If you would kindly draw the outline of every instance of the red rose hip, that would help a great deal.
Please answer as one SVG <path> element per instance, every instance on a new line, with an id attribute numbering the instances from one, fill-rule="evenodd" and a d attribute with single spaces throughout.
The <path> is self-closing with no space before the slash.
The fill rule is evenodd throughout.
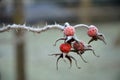
<path id="1" fill-rule="evenodd" d="M 71 45 L 67 43 L 64 43 L 60 45 L 60 51 L 64 53 L 69 53 L 71 49 Z"/>
<path id="2" fill-rule="evenodd" d="M 66 27 L 64 29 L 64 34 L 67 36 L 74 36 L 75 32 L 75 31 L 74 27 L 70 26 Z"/>
<path id="3" fill-rule="evenodd" d="M 74 42 L 73 44 L 73 48 L 78 51 L 83 51 L 85 46 L 84 47 L 84 43 L 82 42 Z"/>
<path id="4" fill-rule="evenodd" d="M 98 30 L 95 26 L 91 25 L 87 32 L 87 34 L 91 37 L 93 37 L 97 35 L 98 34 Z"/>

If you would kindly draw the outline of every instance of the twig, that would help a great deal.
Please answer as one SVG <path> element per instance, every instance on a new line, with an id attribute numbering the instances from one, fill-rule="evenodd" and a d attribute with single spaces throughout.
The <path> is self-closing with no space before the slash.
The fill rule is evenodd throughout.
<path id="1" fill-rule="evenodd" d="M 0 33 L 5 32 L 11 30 L 17 30 L 15 31 L 21 30 L 25 30 L 30 31 L 36 33 L 40 33 L 50 29 L 56 29 L 63 30 L 64 28 L 64 26 L 60 25 L 55 23 L 54 25 L 46 25 L 46 26 L 39 28 L 41 27 L 37 27 L 36 29 L 36 27 L 26 26 L 25 24 L 21 25 L 14 24 L 12 25 L 7 25 L 6 27 L 4 24 L 2 28 L 0 28 Z M 84 27 L 89 28 L 89 26 L 84 24 L 78 24 L 72 27 L 77 28 Z M 69 24 L 69 23 L 68 22 L 68 24 Z"/>
<path id="2" fill-rule="evenodd" d="M 49 29 L 53 29 L 51 28 L 56 29 L 64 30 L 62 29 L 64 29 L 63 26 L 59 25 L 60 24 L 51 25 L 47 25 L 43 27 L 39 28 L 40 27 L 37 28 L 29 26 L 24 25 L 26 24 L 20 25 L 15 24 L 11 25 L 7 25 L 6 27 L 4 24 L 2 28 L 0 28 L 0 33 L 5 32 L 11 30 L 16 30 L 16 31 L 20 29 L 21 30 L 25 30 L 30 31 L 36 33 L 40 33 L 45 31 Z"/>
<path id="3" fill-rule="evenodd" d="M 84 24 L 78 24 L 72 27 L 77 28 L 84 27 L 88 29 L 90 27 L 88 25 Z"/>

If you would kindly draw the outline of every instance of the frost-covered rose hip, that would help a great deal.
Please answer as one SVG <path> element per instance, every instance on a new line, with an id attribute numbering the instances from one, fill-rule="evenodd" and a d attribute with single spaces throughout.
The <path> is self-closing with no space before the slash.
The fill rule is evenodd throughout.
<path id="1" fill-rule="evenodd" d="M 64 28 L 64 34 L 67 36 L 74 36 L 75 32 L 75 31 L 74 27 L 70 26 L 68 26 Z"/>
<path id="2" fill-rule="evenodd" d="M 73 44 L 73 48 L 76 50 L 83 51 L 85 46 L 84 47 L 84 43 L 82 42 L 74 42 Z"/>
<path id="3" fill-rule="evenodd" d="M 64 25 L 64 30 L 63 31 L 65 36 L 74 36 L 75 32 L 75 28 L 71 26 L 67 21 Z"/>
<path id="4" fill-rule="evenodd" d="M 77 41 L 78 40 L 76 36 L 75 35 L 75 28 L 71 26 L 67 21 L 64 25 L 63 31 L 64 35 L 65 36 L 56 40 L 54 45 L 54 47 L 59 40 L 65 40 L 63 41 L 70 44 L 74 41 Z"/>
<path id="5" fill-rule="evenodd" d="M 79 69 L 81 68 L 77 66 L 77 60 L 73 57 L 69 55 L 68 55 L 71 50 L 71 45 L 67 43 L 62 43 L 59 48 L 60 48 L 61 53 L 54 54 L 50 54 L 53 55 L 58 56 L 59 55 L 58 59 L 57 57 L 56 67 L 58 71 L 58 62 L 61 58 L 65 59 L 64 58 L 68 59 L 70 63 L 70 68 L 72 65 L 72 58 L 74 60 L 77 68 Z"/>
<path id="6" fill-rule="evenodd" d="M 54 45 L 56 45 L 56 44 L 59 40 L 63 40 L 65 42 L 63 43 L 59 46 L 59 48 L 61 52 L 61 53 L 56 54 L 52 54 L 52 55 L 59 56 L 56 63 L 57 70 L 58 68 L 58 63 L 59 59 L 63 58 L 64 60 L 64 58 L 68 59 L 70 63 L 70 66 L 71 68 L 72 58 L 75 62 L 77 67 L 79 68 L 81 68 L 77 66 L 77 60 L 73 57 L 68 54 L 71 52 L 73 52 L 79 55 L 84 62 L 87 63 L 86 59 L 85 61 L 84 58 L 83 59 L 82 54 L 86 51 L 92 51 L 95 56 L 98 57 L 100 57 L 96 55 L 91 45 L 89 45 L 89 43 L 90 43 L 95 40 L 95 41 L 100 40 L 104 42 L 106 44 L 104 37 L 104 35 L 98 32 L 98 28 L 96 26 L 92 25 L 88 26 L 83 24 L 76 25 L 72 27 L 69 23 L 66 22 L 64 26 L 62 26 L 63 34 L 64 32 L 64 37 L 60 38 L 56 40 Z M 87 32 L 88 36 L 92 38 L 91 39 L 88 43 L 88 44 L 86 44 L 78 39 L 75 34 L 75 28 L 80 27 L 78 26 L 82 27 L 80 26 L 84 26 L 88 29 Z"/>
<path id="7" fill-rule="evenodd" d="M 71 45 L 67 43 L 64 43 L 60 45 L 60 48 L 61 52 L 65 53 L 69 53 L 71 49 Z"/>
<path id="8" fill-rule="evenodd" d="M 90 25 L 88 29 L 87 33 L 89 37 L 92 37 L 91 40 L 89 40 L 88 44 L 92 42 L 93 41 L 101 40 L 102 41 L 106 44 L 104 36 L 102 33 L 99 33 L 97 27 L 93 26 L 95 25 Z"/>
<path id="9" fill-rule="evenodd" d="M 70 51 L 73 52 L 74 52 L 78 54 L 85 63 L 87 63 L 87 61 L 85 61 L 83 57 L 81 55 L 86 51 L 92 51 L 95 56 L 100 57 L 98 56 L 97 56 L 92 48 L 92 46 L 90 45 L 83 44 L 85 43 L 81 41 L 77 42 L 76 40 L 73 44 L 73 50 Z"/>
<path id="10" fill-rule="evenodd" d="M 87 34 L 91 37 L 97 36 L 98 30 L 95 26 L 91 25 L 87 32 Z"/>

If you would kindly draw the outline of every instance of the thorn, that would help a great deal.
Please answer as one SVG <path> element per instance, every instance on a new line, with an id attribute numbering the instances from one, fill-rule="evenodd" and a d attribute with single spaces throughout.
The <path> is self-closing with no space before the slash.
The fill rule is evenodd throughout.
<path id="1" fill-rule="evenodd" d="M 26 20 L 25 23 L 22 25 L 26 26 Z"/>
<path id="2" fill-rule="evenodd" d="M 55 25 L 57 25 L 56 21 L 55 20 Z"/>
<path id="3" fill-rule="evenodd" d="M 5 25 L 6 24 L 2 23 L 3 27 L 5 27 Z"/>
<path id="4" fill-rule="evenodd" d="M 26 26 L 26 23 L 24 23 L 23 26 Z"/>
<path id="5" fill-rule="evenodd" d="M 47 21 L 46 24 L 45 22 L 46 26 L 48 25 Z"/>

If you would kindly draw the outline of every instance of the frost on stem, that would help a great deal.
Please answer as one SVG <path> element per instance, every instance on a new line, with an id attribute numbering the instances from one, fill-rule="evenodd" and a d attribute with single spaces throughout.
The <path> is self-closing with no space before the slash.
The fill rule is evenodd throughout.
<path id="1" fill-rule="evenodd" d="M 57 29 L 62 30 L 66 27 L 61 25 L 54 23 L 56 24 L 51 25 L 47 25 L 43 27 L 38 27 L 38 28 L 30 26 L 26 26 L 26 24 L 21 25 L 19 24 L 5 25 L 4 24 L 2 28 L 0 28 L 0 33 L 5 32 L 11 30 L 17 30 L 15 31 L 19 30 L 23 30 L 30 31 L 36 33 L 40 33 L 50 29 Z M 74 26 L 72 26 L 76 28 L 84 26 L 82 27 L 89 27 L 87 25 L 83 24 L 79 24 Z M 67 21 L 65 24 L 67 23 L 69 26 L 69 24 Z"/>
<path id="2" fill-rule="evenodd" d="M 71 67 L 72 59 L 75 61 L 77 67 L 77 60 L 73 57 L 69 55 L 66 55 L 69 54 L 71 52 L 77 53 L 86 64 L 87 62 L 82 56 L 82 54 L 86 51 L 92 51 L 92 52 L 96 57 L 100 57 L 99 56 L 95 54 L 94 50 L 90 44 L 89 43 L 95 40 L 95 41 L 99 39 L 100 40 L 104 42 L 105 43 L 106 43 L 104 39 L 104 38 L 103 34 L 99 33 L 97 27 L 96 27 L 93 25 L 88 26 L 84 24 L 78 24 L 74 26 L 72 26 L 68 23 L 65 23 L 63 31 L 64 37 L 60 38 L 56 40 L 54 45 L 54 47 L 59 40 L 63 40 L 65 42 L 62 44 L 67 44 L 71 46 L 71 49 L 70 47 L 68 51 L 68 48 L 66 46 L 62 46 L 62 51 L 60 46 L 60 49 L 62 53 L 60 54 L 51 54 L 56 56 L 60 55 L 59 56 L 56 63 L 57 69 L 58 71 L 58 63 L 59 59 L 63 58 L 63 54 L 64 52 L 65 54 L 67 49 L 67 54 L 66 54 L 65 58 L 67 58 L 69 60 L 70 64 Z M 87 28 L 87 32 L 88 36 L 92 38 L 93 39 L 89 40 L 88 44 L 86 44 L 82 41 L 78 39 L 75 33 L 75 29 L 79 27 L 83 27 Z M 79 66 L 78 69 L 80 68 Z"/>
<path id="3" fill-rule="evenodd" d="M 0 28 L 0 33 L 5 32 L 11 30 L 16 30 L 16 31 L 20 30 L 31 31 L 29 32 L 40 33 L 46 31 L 50 29 L 58 29 L 63 31 L 63 35 L 65 35 L 61 38 L 60 38 L 57 40 L 56 41 L 54 45 L 56 45 L 56 44 L 59 40 L 63 40 L 64 42 L 60 45 L 59 50 L 60 48 L 61 53 L 53 54 L 50 55 L 60 56 L 57 58 L 56 65 L 58 71 L 58 63 L 61 58 L 63 58 L 64 60 L 64 58 L 68 59 L 68 60 L 70 63 L 70 68 L 72 65 L 72 60 L 74 60 L 77 68 L 80 69 L 80 68 L 77 64 L 77 60 L 72 56 L 68 54 L 71 52 L 73 52 L 78 54 L 85 63 L 87 63 L 86 59 L 85 61 L 84 59 L 81 55 L 86 51 L 92 51 L 95 56 L 98 57 L 100 57 L 96 55 L 91 45 L 88 45 L 92 42 L 95 41 L 100 40 L 104 42 L 106 44 L 104 35 L 101 33 L 99 33 L 97 27 L 93 25 L 87 26 L 89 25 L 83 24 L 79 24 L 72 26 L 67 22 L 63 25 L 65 26 L 60 25 L 55 23 L 54 25 L 47 25 L 43 27 L 37 27 L 39 28 L 28 26 L 24 25 L 26 24 L 20 25 L 15 24 L 11 25 L 10 25 L 5 26 L 4 24 L 2 28 Z M 80 41 L 77 37 L 75 33 L 75 29 L 78 28 L 80 28 L 83 27 L 87 28 L 87 33 L 90 38 L 91 36 L 91 39 L 89 40 L 87 45 L 82 42 L 80 42 Z"/>
<path id="4" fill-rule="evenodd" d="M 5 32 L 11 30 L 20 30 L 18 29 L 23 30 L 30 31 L 36 33 L 40 33 L 45 31 L 49 29 L 53 29 L 51 28 L 55 29 L 58 29 L 63 30 L 63 26 L 59 25 L 60 24 L 51 25 L 47 25 L 43 27 L 39 28 L 41 27 L 37 28 L 29 26 L 24 25 L 26 24 L 21 25 L 13 24 L 14 25 L 9 25 L 5 26 L 5 25 L 1 28 L 0 29 L 0 33 Z"/>
<path id="5" fill-rule="evenodd" d="M 77 28 L 84 27 L 88 29 L 90 27 L 88 25 L 84 24 L 78 24 L 72 27 Z"/>

